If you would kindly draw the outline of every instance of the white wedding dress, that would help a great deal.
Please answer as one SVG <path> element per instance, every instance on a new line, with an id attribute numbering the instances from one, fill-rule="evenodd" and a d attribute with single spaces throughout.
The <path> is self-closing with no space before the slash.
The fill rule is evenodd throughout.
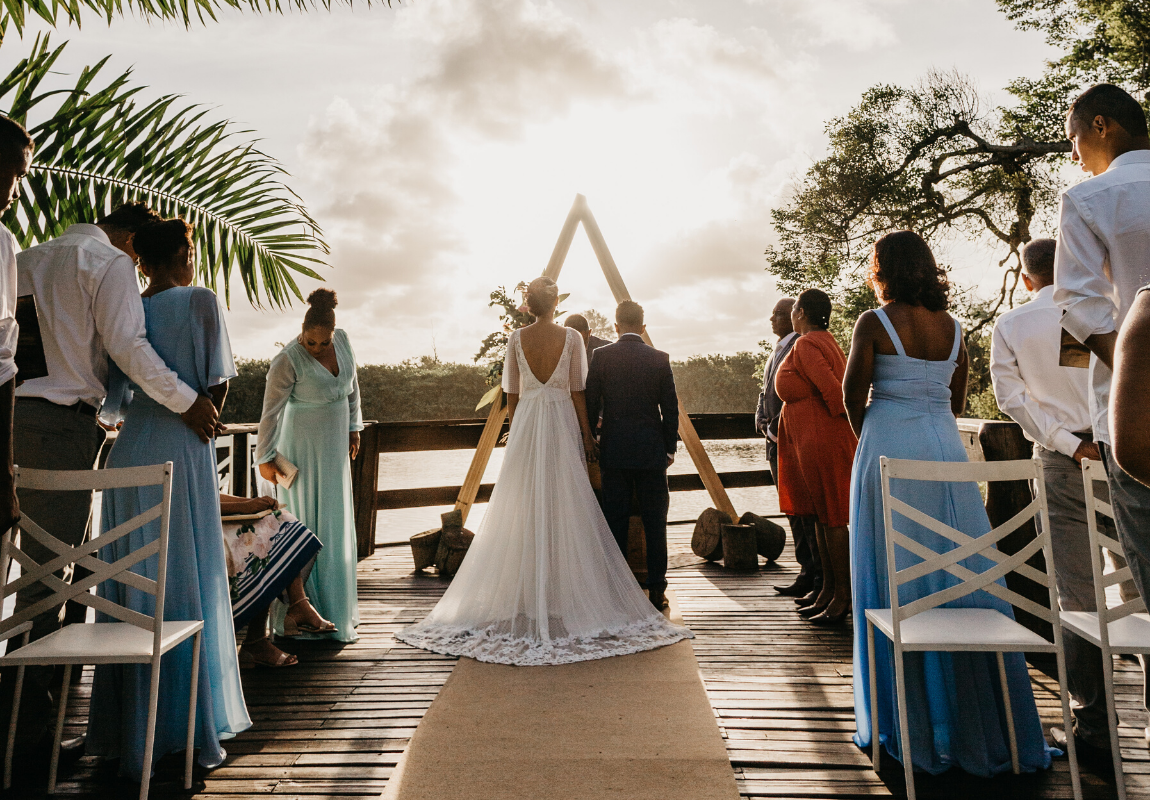
<path id="1" fill-rule="evenodd" d="M 520 393 L 504 461 L 483 521 L 454 580 L 427 619 L 396 634 L 399 640 L 423 649 L 503 664 L 544 665 L 568 663 L 644 651 L 694 637 L 688 629 L 673 625 L 653 607 L 639 587 L 609 529 L 588 480 L 581 434 L 570 393 L 584 389 L 587 367 L 583 340 L 577 332 L 568 328 L 564 351 L 554 372 L 544 384 L 533 375 L 523 355 L 518 330 L 510 335 L 502 388 Z"/>

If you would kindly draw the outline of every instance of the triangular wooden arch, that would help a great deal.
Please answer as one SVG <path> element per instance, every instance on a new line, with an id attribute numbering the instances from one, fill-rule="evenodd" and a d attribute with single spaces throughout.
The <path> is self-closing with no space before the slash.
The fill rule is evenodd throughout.
<path id="1" fill-rule="evenodd" d="M 617 304 L 631 298 L 598 225 L 583 195 L 577 194 L 543 275 L 557 281 L 573 240 L 577 228 L 581 222 Z M 507 412 L 500 392 L 492 404 L 490 413 L 474 457 L 455 507 L 462 511 L 465 520 L 477 495 L 481 479 L 496 443 Z M 728 514 L 733 521 L 739 518 L 680 399 L 679 404 L 679 434 L 716 508 Z M 645 332 L 644 339 L 649 345 L 653 343 Z"/>

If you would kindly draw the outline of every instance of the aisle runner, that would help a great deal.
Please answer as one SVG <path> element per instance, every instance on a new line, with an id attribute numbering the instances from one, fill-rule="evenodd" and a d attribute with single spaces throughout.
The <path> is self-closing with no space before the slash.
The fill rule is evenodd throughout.
<path id="1" fill-rule="evenodd" d="M 568 665 L 521 668 L 461 659 L 421 722 L 383 797 L 393 800 L 561 800 L 568 798 L 621 798 L 636 800 L 737 800 L 738 792 L 730 762 L 700 677 L 689 640 L 653 651 Z"/>

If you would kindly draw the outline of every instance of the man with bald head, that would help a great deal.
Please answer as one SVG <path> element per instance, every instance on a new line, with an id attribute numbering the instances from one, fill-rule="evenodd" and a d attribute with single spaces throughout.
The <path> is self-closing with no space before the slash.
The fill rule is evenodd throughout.
<path id="1" fill-rule="evenodd" d="M 755 424 L 756 430 L 765 436 L 767 455 L 773 479 L 778 476 L 778 428 L 783 405 L 774 388 L 775 375 L 799 336 L 793 331 L 790 315 L 795 299 L 785 296 L 776 303 L 771 316 L 772 331 L 778 340 L 764 371 L 763 388 L 759 398 Z M 801 597 L 821 586 L 821 566 L 816 549 L 814 519 L 809 517 L 788 517 L 794 542 L 796 558 L 801 568 L 798 578 L 789 586 L 776 588 L 779 593 L 788 596 Z"/>
<path id="2" fill-rule="evenodd" d="M 565 327 L 574 329 L 581 334 L 586 349 L 587 363 L 590 364 L 593 353 L 597 348 L 602 347 L 611 343 L 612 341 L 593 335 L 590 330 L 590 326 L 585 316 L 581 314 L 574 313 L 568 315 L 564 323 Z"/>

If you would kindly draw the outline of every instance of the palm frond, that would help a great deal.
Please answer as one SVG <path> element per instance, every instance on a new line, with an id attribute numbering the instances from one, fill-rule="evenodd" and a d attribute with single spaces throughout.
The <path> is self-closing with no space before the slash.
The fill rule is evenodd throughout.
<path id="1" fill-rule="evenodd" d="M 194 20 L 200 23 L 215 19 L 218 11 L 226 9 L 246 10 L 258 13 L 282 13 L 295 10 L 305 12 L 322 8 L 329 11 L 333 5 L 342 4 L 351 5 L 353 0 L 0 0 L 0 13 L 10 20 L 18 32 L 22 33 L 30 17 L 38 16 L 54 27 L 63 23 L 81 25 L 83 12 L 92 12 L 109 23 L 114 17 L 132 13 L 145 20 L 175 20 L 189 27 Z M 370 7 L 373 0 L 360 0 L 365 6 Z"/>
<path id="2" fill-rule="evenodd" d="M 326 265 L 322 257 L 329 252 L 319 227 L 284 181 L 288 175 L 280 164 L 243 137 L 251 131 L 240 130 L 227 121 L 207 121 L 207 109 L 181 105 L 179 97 L 169 95 L 144 103 L 137 98 L 143 87 L 132 84 L 130 70 L 101 83 L 106 59 L 82 70 L 72 86 L 57 89 L 46 83 L 65 45 L 51 48 L 46 36 L 37 38 L 31 53 L 0 81 L 0 104 L 11 117 L 27 125 L 36 142 L 36 156 L 17 203 L 1 219 L 25 247 L 58 235 L 75 222 L 91 222 L 124 201 L 144 201 L 166 216 L 181 215 L 195 227 L 199 281 L 230 299 L 233 273 L 238 274 L 247 298 L 254 305 L 282 306 L 301 296 L 293 275 L 319 276 L 312 267 Z"/>

